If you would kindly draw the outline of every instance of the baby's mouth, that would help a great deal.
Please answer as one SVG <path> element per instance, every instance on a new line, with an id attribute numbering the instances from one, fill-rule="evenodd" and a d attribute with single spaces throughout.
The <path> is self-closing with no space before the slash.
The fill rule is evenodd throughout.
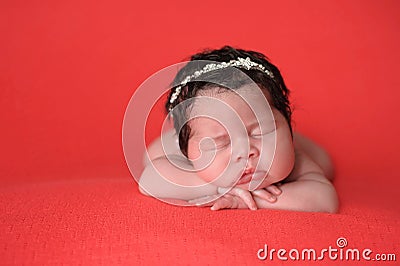
<path id="1" fill-rule="evenodd" d="M 261 182 L 265 177 L 266 176 L 266 172 L 262 171 L 256 171 L 252 170 L 250 171 L 245 171 L 242 175 L 238 181 L 236 185 L 244 184 L 249 182 L 252 181 L 257 181 Z"/>

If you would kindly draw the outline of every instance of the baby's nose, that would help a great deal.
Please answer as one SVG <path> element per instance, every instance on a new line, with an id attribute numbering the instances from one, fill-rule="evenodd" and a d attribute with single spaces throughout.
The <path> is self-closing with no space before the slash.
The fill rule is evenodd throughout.
<path id="1" fill-rule="evenodd" d="M 246 160 L 249 159 L 257 158 L 259 155 L 259 151 L 258 147 L 250 142 L 246 144 L 249 145 L 249 149 L 247 151 L 242 145 L 240 149 L 239 147 L 239 152 L 237 153 L 236 158 L 237 160 L 246 159 Z"/>
<path id="2" fill-rule="evenodd" d="M 250 144 L 249 157 L 251 157 L 249 158 L 254 157 L 259 155 L 259 150 L 257 146 L 253 144 Z"/>

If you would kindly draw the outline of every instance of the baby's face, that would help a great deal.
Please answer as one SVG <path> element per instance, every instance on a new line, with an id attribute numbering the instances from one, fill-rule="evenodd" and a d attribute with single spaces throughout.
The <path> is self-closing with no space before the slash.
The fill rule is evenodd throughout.
<path id="1" fill-rule="evenodd" d="M 202 96 L 211 97 L 204 101 L 196 99 L 191 112 L 191 117 L 196 117 L 189 121 L 191 132 L 188 144 L 188 157 L 192 162 L 197 174 L 204 180 L 221 187 L 229 187 L 237 185 L 253 190 L 257 187 L 264 187 L 284 179 L 292 170 L 294 163 L 294 150 L 289 127 L 283 115 L 274 108 L 270 108 L 266 100 L 269 96 L 267 92 L 262 92 L 253 85 L 246 85 L 236 91 L 242 96 L 230 91 L 219 92 L 215 89 L 204 92 Z"/>

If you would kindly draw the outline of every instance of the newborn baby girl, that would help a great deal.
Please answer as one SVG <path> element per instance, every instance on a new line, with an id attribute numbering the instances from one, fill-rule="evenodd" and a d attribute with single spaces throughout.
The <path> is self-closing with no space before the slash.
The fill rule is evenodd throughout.
<path id="1" fill-rule="evenodd" d="M 174 129 L 165 133 L 150 145 L 145 155 L 145 168 L 139 180 L 140 190 L 143 194 L 155 197 L 171 203 L 196 206 L 211 206 L 211 210 L 243 208 L 255 209 L 262 208 L 323 212 L 336 212 L 338 208 L 338 200 L 336 192 L 331 182 L 333 178 L 333 169 L 328 155 L 323 149 L 307 138 L 291 131 L 291 110 L 288 97 L 289 93 L 278 69 L 261 53 L 232 48 L 227 46 L 217 50 L 206 51 L 192 56 L 190 62 L 179 71 L 175 79 L 166 104 L 167 111 L 174 124 Z"/>

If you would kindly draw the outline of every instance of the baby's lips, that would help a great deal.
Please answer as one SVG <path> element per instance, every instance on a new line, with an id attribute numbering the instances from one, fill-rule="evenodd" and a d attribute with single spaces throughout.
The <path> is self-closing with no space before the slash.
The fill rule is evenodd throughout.
<path id="1" fill-rule="evenodd" d="M 250 182 L 252 178 L 252 174 L 247 174 L 243 175 L 243 176 L 239 178 L 238 182 L 236 183 L 237 185 L 244 184 Z"/>
<path id="2" fill-rule="evenodd" d="M 250 182 L 249 183 L 249 191 L 253 191 L 257 189 L 265 179 L 266 177 L 266 172 L 260 171 L 254 173 L 252 178 Z"/>

